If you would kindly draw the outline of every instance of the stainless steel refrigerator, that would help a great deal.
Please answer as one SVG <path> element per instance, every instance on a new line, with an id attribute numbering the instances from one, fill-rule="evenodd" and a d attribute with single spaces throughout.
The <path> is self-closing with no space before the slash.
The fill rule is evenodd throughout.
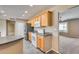
<path id="1" fill-rule="evenodd" d="M 29 40 L 29 37 L 28 32 L 34 32 L 34 27 L 32 27 L 30 26 L 32 25 L 27 23 L 25 26 L 25 39 L 28 40 Z"/>

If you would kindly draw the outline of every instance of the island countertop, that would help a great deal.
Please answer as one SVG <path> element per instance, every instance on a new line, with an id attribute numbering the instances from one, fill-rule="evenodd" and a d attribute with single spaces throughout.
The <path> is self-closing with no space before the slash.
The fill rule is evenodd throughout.
<path id="1" fill-rule="evenodd" d="M 0 45 L 5 44 L 11 42 L 18 40 L 25 38 L 24 37 L 20 35 L 16 35 L 18 36 L 12 36 L 0 37 Z"/>

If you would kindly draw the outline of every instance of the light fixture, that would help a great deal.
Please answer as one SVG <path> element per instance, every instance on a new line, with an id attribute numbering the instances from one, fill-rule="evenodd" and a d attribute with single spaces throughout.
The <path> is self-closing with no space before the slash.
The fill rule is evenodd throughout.
<path id="1" fill-rule="evenodd" d="M 24 14 L 21 16 L 26 16 Z"/>
<path id="2" fill-rule="evenodd" d="M 3 10 L 1 10 L 0 13 L 5 13 L 5 11 Z"/>
<path id="3" fill-rule="evenodd" d="M 25 11 L 25 13 L 28 13 L 28 11 Z"/>

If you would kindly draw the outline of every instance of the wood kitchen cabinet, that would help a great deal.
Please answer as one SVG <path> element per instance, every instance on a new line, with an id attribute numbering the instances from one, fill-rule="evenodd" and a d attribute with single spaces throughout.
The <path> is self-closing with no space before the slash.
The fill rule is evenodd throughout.
<path id="1" fill-rule="evenodd" d="M 41 20 L 41 16 L 39 15 L 40 16 L 36 16 L 35 21 L 40 21 Z"/>
<path id="2" fill-rule="evenodd" d="M 28 32 L 29 40 L 30 42 L 32 39 L 32 32 Z"/>
<path id="3" fill-rule="evenodd" d="M 41 22 L 39 23 L 41 27 L 52 26 L 53 25 L 52 20 L 53 22 L 52 15 L 53 15 L 52 12 L 48 11 L 46 12 L 45 12 L 37 16 L 36 16 L 32 19 L 27 22 L 30 23 L 33 28 L 35 26 L 35 22 L 37 21 Z"/>
<path id="4" fill-rule="evenodd" d="M 34 18 L 30 20 L 29 19 L 27 23 L 31 24 L 31 27 L 34 27 L 35 19 L 36 18 Z"/>
<path id="5" fill-rule="evenodd" d="M 39 35 L 38 34 L 37 41 L 37 47 L 40 48 L 41 48 L 41 39 Z"/>
<path id="6" fill-rule="evenodd" d="M 45 12 L 41 14 L 41 26 L 43 27 L 48 26 L 52 26 L 52 12 L 48 11 L 49 12 Z"/>
<path id="7" fill-rule="evenodd" d="M 39 36 L 37 40 L 37 47 L 41 50 L 46 53 L 47 52 L 51 50 L 52 46 L 52 36 Z"/>
<path id="8" fill-rule="evenodd" d="M 37 47 L 41 49 L 42 51 L 44 48 L 44 44 L 45 46 L 44 41 L 45 43 L 43 36 L 39 36 L 37 42 Z"/>
<path id="9" fill-rule="evenodd" d="M 34 27 L 34 19 L 32 19 L 31 22 L 31 26 Z"/>
<path id="10" fill-rule="evenodd" d="M 41 17 L 40 16 L 36 16 L 35 19 L 35 24 L 34 22 L 36 28 L 37 27 L 42 27 L 40 25 L 42 24 L 40 23 Z"/>
<path id="11" fill-rule="evenodd" d="M 30 24 L 32 23 L 31 20 L 28 20 L 27 23 Z"/>
<path id="12" fill-rule="evenodd" d="M 44 50 L 45 50 L 45 38 L 41 36 L 41 48 L 39 49 Z"/>

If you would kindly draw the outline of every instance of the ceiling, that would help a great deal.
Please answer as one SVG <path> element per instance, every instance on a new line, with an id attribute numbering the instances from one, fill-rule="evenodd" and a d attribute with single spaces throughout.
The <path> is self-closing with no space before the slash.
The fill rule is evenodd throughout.
<path id="1" fill-rule="evenodd" d="M 62 13 L 60 13 L 60 18 L 61 16 L 60 20 L 63 21 L 70 20 L 74 20 L 78 19 L 79 21 L 79 6 L 75 6 L 75 7 L 69 9 Z"/>
<path id="2" fill-rule="evenodd" d="M 54 6 L 52 5 L 0 5 L 0 19 L 5 19 L 12 18 L 16 19 L 17 18 L 26 20 L 30 18 L 43 10 L 48 9 Z M 26 11 L 26 12 L 25 13 L 25 11 Z"/>

